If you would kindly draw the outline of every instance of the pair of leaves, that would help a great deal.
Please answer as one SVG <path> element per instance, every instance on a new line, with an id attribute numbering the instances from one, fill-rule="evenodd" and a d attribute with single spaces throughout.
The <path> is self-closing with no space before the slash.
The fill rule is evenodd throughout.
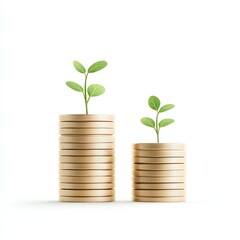
<path id="1" fill-rule="evenodd" d="M 167 104 L 163 106 L 160 108 L 161 103 L 158 97 L 154 96 L 152 96 L 148 99 L 148 103 L 151 109 L 152 108 L 154 110 L 156 110 L 158 112 L 164 112 L 169 110 L 175 107 L 175 105 L 171 104 Z"/>
<path id="2" fill-rule="evenodd" d="M 73 64 L 75 68 L 77 71 L 86 75 L 86 78 L 88 73 L 93 73 L 98 71 L 102 69 L 107 66 L 107 62 L 105 61 L 99 61 L 91 65 L 88 69 L 87 74 L 86 74 L 86 70 L 84 66 L 79 62 L 77 61 L 73 61 Z M 102 86 L 97 84 L 93 84 L 89 86 L 87 90 L 88 91 L 89 97 L 98 96 L 104 93 L 105 92 L 105 88 Z M 82 86 L 77 83 L 69 81 L 65 83 L 67 84 L 66 85 L 72 89 L 79 92 L 84 92 L 84 90 Z M 86 79 L 84 80 L 86 81 Z"/>
<path id="3" fill-rule="evenodd" d="M 155 126 L 156 124 L 154 120 L 150 118 L 146 117 L 145 117 L 141 119 L 141 122 L 145 125 L 149 127 L 151 127 L 155 129 Z M 172 119 L 164 119 L 159 122 L 159 127 L 161 128 L 167 126 L 175 121 Z"/>
<path id="4" fill-rule="evenodd" d="M 88 73 L 93 73 L 98 71 L 106 67 L 107 66 L 107 62 L 105 61 L 99 61 L 91 65 L 88 69 Z M 73 64 L 75 68 L 78 72 L 86 74 L 84 73 L 86 73 L 86 69 L 85 68 L 81 63 L 77 61 L 73 61 Z"/>
<path id="5" fill-rule="evenodd" d="M 102 86 L 97 84 L 93 84 L 89 86 L 87 90 L 90 98 L 91 97 L 102 95 L 105 91 L 105 88 Z M 74 82 L 69 81 L 65 83 L 67 84 L 66 85 L 72 89 L 79 92 L 83 92 L 83 88 L 78 84 Z"/>

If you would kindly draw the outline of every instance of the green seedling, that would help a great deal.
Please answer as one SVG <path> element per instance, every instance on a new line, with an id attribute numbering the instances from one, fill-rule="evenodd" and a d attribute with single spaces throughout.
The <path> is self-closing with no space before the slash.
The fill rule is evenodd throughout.
<path id="1" fill-rule="evenodd" d="M 152 118 L 146 117 L 142 118 L 141 121 L 143 124 L 154 129 L 157 135 L 157 143 L 159 143 L 159 133 L 161 128 L 167 126 L 172 123 L 174 122 L 174 120 L 169 118 L 163 119 L 160 122 L 159 119 L 159 114 L 163 112 L 167 111 L 175 107 L 173 104 L 167 104 L 161 107 L 160 108 L 161 103 L 158 97 L 154 96 L 152 96 L 148 99 L 148 103 L 149 107 L 157 112 L 156 119 L 156 121 L 155 122 Z"/>
<path id="2" fill-rule="evenodd" d="M 78 92 L 81 92 L 83 95 L 85 103 L 86 114 L 88 114 L 88 104 L 91 97 L 94 97 L 102 95 L 105 91 L 105 88 L 102 86 L 98 84 L 92 84 L 88 86 L 87 87 L 87 82 L 89 73 L 94 73 L 106 67 L 107 66 L 107 62 L 105 61 L 99 61 L 93 64 L 89 67 L 87 71 L 86 70 L 84 66 L 79 62 L 77 61 L 73 61 L 73 65 L 77 71 L 85 75 L 84 87 L 83 87 L 77 83 L 69 81 L 65 84 L 72 89 Z"/>

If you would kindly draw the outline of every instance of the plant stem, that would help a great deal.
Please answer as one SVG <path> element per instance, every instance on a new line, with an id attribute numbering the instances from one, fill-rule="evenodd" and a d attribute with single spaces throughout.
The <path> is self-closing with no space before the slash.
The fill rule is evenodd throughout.
<path id="1" fill-rule="evenodd" d="M 85 76 L 84 91 L 84 98 L 85 102 L 86 114 L 88 114 L 88 108 L 87 93 L 87 82 L 88 72 Z"/>
<path id="2" fill-rule="evenodd" d="M 159 143 L 159 130 L 160 130 L 159 128 L 157 135 L 157 143 Z"/>
<path id="3" fill-rule="evenodd" d="M 158 112 L 156 118 L 156 127 L 155 131 L 156 129 L 157 139 L 157 143 L 159 143 L 159 131 L 160 129 L 158 123 L 158 117 L 160 112 Z"/>

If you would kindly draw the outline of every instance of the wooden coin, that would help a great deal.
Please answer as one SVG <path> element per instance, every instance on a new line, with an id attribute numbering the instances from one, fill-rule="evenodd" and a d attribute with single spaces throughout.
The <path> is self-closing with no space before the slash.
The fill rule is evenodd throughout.
<path id="1" fill-rule="evenodd" d="M 181 157 L 176 158 L 172 157 L 166 158 L 158 157 L 160 158 L 150 158 L 138 157 L 134 157 L 133 160 L 134 163 L 157 163 L 155 164 L 160 163 L 158 164 L 167 163 L 185 163 L 185 158 L 179 158 Z"/>
<path id="2" fill-rule="evenodd" d="M 133 188 L 136 189 L 144 189 L 149 190 L 153 189 L 151 190 L 158 189 L 185 189 L 185 184 L 183 183 L 151 183 L 147 184 L 143 183 L 138 183 L 140 184 L 135 183 L 134 185 L 133 183 Z"/>
<path id="3" fill-rule="evenodd" d="M 185 190 L 176 190 L 170 189 L 172 190 L 133 190 L 133 192 L 134 196 L 149 197 L 181 197 L 185 196 Z"/>
<path id="4" fill-rule="evenodd" d="M 133 149 L 138 150 L 169 150 L 179 150 L 184 151 L 185 147 L 185 145 L 184 144 L 176 143 L 139 143 L 137 144 L 133 144 Z"/>
<path id="5" fill-rule="evenodd" d="M 60 150 L 59 153 L 61 156 L 113 156 L 114 154 L 114 150 L 74 150 L 70 149 L 72 150 Z"/>
<path id="6" fill-rule="evenodd" d="M 114 122 L 60 122 L 59 125 L 60 129 L 82 129 L 89 128 L 94 129 L 98 128 L 103 129 L 114 129 L 115 127 L 115 126 Z"/>
<path id="7" fill-rule="evenodd" d="M 114 184 L 112 183 L 90 183 L 86 184 L 86 183 L 81 184 L 77 183 L 60 183 L 60 189 L 74 189 L 85 190 L 83 189 L 87 190 L 102 189 L 112 189 L 114 188 Z"/>
<path id="8" fill-rule="evenodd" d="M 88 203 L 93 202 L 113 202 L 115 200 L 114 196 L 104 197 L 61 197 L 60 195 L 59 200 L 62 202 L 90 202 Z"/>
<path id="9" fill-rule="evenodd" d="M 60 143 L 59 146 L 60 149 L 63 150 L 68 150 L 72 149 L 81 150 L 104 150 L 108 149 L 110 150 L 114 150 L 115 147 L 113 143 L 90 143 L 86 144 L 84 143 L 80 144 L 76 143 Z"/>
<path id="10" fill-rule="evenodd" d="M 133 151 L 133 156 L 136 157 L 145 157 L 152 158 L 150 157 L 154 158 L 165 157 L 163 158 L 172 157 L 183 157 L 185 156 L 185 152 L 183 151 L 172 151 L 174 150 L 166 151 L 168 150 L 164 151 L 156 151 L 140 150 L 137 150 Z"/>
<path id="11" fill-rule="evenodd" d="M 112 176 L 114 173 L 114 171 L 112 170 L 60 170 L 59 174 L 62 176 Z"/>
<path id="12" fill-rule="evenodd" d="M 60 129 L 59 131 L 60 135 L 113 135 L 114 133 L 114 129 Z"/>
<path id="13" fill-rule="evenodd" d="M 114 137 L 110 135 L 111 136 L 101 135 L 88 135 L 76 136 L 70 135 L 72 136 L 67 135 L 69 136 L 60 136 L 59 141 L 61 143 L 114 143 Z"/>
<path id="14" fill-rule="evenodd" d="M 64 176 L 60 176 L 60 183 L 113 183 L 114 181 L 114 177 L 110 176 L 112 177 L 106 176 L 102 177 L 92 177 L 94 176 L 88 177 L 78 177 Z"/>
<path id="15" fill-rule="evenodd" d="M 114 195 L 114 190 L 60 190 L 59 193 L 60 196 L 78 197 L 103 197 L 110 196 Z"/>
<path id="16" fill-rule="evenodd" d="M 60 115 L 59 117 L 59 120 L 62 122 L 96 122 L 112 122 L 114 121 L 114 117 L 113 115 L 109 115 L 93 114 L 68 114 L 64 115 Z"/>
<path id="17" fill-rule="evenodd" d="M 134 196 L 133 199 L 133 201 L 140 202 L 183 202 L 185 201 L 185 197 L 140 197 Z"/>
<path id="18" fill-rule="evenodd" d="M 134 183 L 184 183 L 185 181 L 185 177 L 134 177 Z"/>
<path id="19" fill-rule="evenodd" d="M 164 171 L 161 170 L 157 171 L 150 171 L 138 170 L 140 171 L 135 171 L 133 172 L 135 176 L 141 176 L 145 177 L 143 176 L 154 177 L 166 177 L 177 176 L 175 177 L 180 176 L 185 176 L 185 172 L 184 170 L 180 170 Z"/>
<path id="20" fill-rule="evenodd" d="M 115 146 L 114 147 L 114 143 L 89 143 L 85 144 L 85 143 L 80 144 L 76 143 L 61 143 L 60 142 L 59 147 L 62 150 L 66 149 L 66 150 L 70 149 L 83 150 L 104 150 L 108 149 L 110 150 L 114 150 Z"/>
<path id="21" fill-rule="evenodd" d="M 185 168 L 185 164 L 134 164 L 134 169 L 137 170 L 184 170 Z"/>
<path id="22" fill-rule="evenodd" d="M 114 168 L 114 164 L 110 163 L 60 163 L 60 169 L 66 169 L 70 170 L 71 169 L 75 170 L 79 169 L 92 170 L 99 170 L 110 169 L 110 170 Z"/>
<path id="23" fill-rule="evenodd" d="M 114 157 L 108 156 L 83 156 L 85 157 L 79 156 L 60 156 L 59 159 L 60 163 L 89 163 L 87 164 L 96 163 L 113 163 L 114 161 Z"/>

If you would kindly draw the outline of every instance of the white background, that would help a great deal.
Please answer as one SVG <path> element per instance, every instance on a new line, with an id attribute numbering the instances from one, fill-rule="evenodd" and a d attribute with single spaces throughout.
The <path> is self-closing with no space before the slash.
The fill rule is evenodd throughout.
<path id="1" fill-rule="evenodd" d="M 89 1 L 35 0 L 4 0 L 0 2 L 1 14 L 1 70 L 1 105 L 0 220 L 0 238 L 4 240 L 29 239 L 164 239 L 239 239 L 240 189 L 240 157 L 239 150 L 240 122 L 239 107 L 240 97 L 238 85 L 240 78 L 240 2 L 231 0 L 172 1 L 136 0 L 107 1 L 87 0 Z M 58 115 L 65 113 L 84 113 L 83 97 L 65 86 L 65 81 L 83 81 L 82 77 L 72 66 L 72 60 L 78 60 L 87 66 L 98 60 L 107 60 L 109 64 L 107 68 L 89 77 L 89 82 L 103 84 L 107 90 L 104 95 L 90 102 L 90 113 L 101 113 L 114 114 L 116 118 L 116 196 L 117 202 L 100 204 L 76 204 L 58 203 Z M 131 203 L 131 144 L 138 142 L 155 142 L 155 136 L 152 130 L 141 125 L 139 119 L 144 116 L 154 117 L 154 112 L 147 107 L 147 100 L 150 95 L 158 95 L 163 104 L 174 103 L 177 107 L 163 115 L 177 120 L 174 124 L 162 130 L 160 138 L 162 142 L 182 142 L 187 144 L 187 203 L 166 204 Z"/>

